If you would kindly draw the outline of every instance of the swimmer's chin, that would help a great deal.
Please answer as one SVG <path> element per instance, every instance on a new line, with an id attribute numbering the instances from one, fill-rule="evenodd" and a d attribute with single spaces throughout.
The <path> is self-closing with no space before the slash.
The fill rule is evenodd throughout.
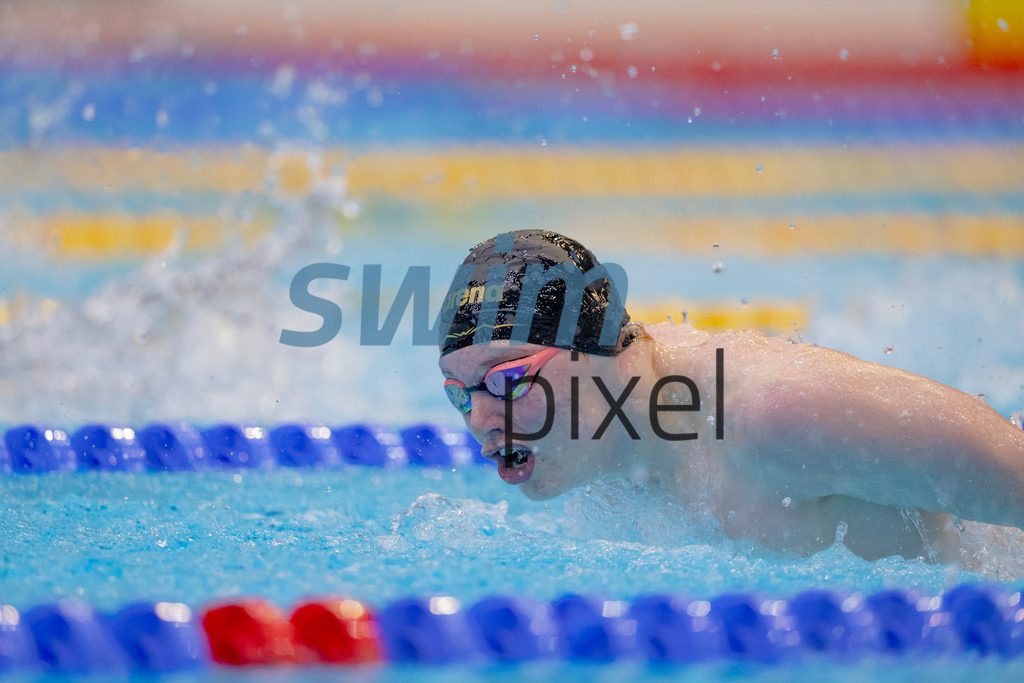
<path id="1" fill-rule="evenodd" d="M 538 502 L 550 500 L 559 495 L 563 491 L 555 490 L 549 491 L 542 488 L 538 488 L 534 486 L 530 486 L 530 482 L 526 482 L 518 486 L 519 490 L 531 501 Z"/>
<path id="2" fill-rule="evenodd" d="M 550 500 L 568 491 L 570 487 L 561 486 L 555 483 L 540 481 L 535 476 L 529 480 L 518 485 L 518 489 L 531 501 L 538 502 Z"/>

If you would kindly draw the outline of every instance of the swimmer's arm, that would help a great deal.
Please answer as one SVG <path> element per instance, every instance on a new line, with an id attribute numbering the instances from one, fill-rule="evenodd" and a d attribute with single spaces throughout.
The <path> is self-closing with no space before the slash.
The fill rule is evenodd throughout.
<path id="1" fill-rule="evenodd" d="M 739 438 L 749 441 L 750 465 L 764 474 L 764 482 L 797 500 L 840 494 L 884 504 L 957 514 L 964 519 L 1024 528 L 1024 433 L 978 399 L 929 379 L 825 349 L 814 349 L 787 373 L 770 378 L 750 399 L 747 424 L 737 425 Z"/>

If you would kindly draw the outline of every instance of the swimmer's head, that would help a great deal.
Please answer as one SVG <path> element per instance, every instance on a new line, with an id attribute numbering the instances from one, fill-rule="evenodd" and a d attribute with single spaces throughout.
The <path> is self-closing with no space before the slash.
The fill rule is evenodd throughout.
<path id="1" fill-rule="evenodd" d="M 498 235 L 473 247 L 461 266 L 442 305 L 440 349 L 442 356 L 475 344 L 486 344 L 498 340 L 536 344 L 607 356 L 617 355 L 632 339 L 626 328 L 630 318 L 624 307 L 625 273 L 615 264 L 601 265 L 592 252 L 578 242 L 555 232 L 543 230 L 520 230 Z"/>

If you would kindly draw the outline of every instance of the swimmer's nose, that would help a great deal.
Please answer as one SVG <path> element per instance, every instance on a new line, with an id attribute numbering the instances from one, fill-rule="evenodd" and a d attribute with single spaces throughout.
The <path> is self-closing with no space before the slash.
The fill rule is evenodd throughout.
<path id="1" fill-rule="evenodd" d="M 488 395 L 484 392 L 480 392 L 474 395 L 469 420 L 469 427 L 474 436 L 482 443 L 487 435 L 495 431 L 504 431 L 504 399 Z"/>

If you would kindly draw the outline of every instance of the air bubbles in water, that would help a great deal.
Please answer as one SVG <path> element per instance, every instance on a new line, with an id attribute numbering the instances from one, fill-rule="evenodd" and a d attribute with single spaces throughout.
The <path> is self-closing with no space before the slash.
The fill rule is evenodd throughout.
<path id="1" fill-rule="evenodd" d="M 755 169 L 758 174 L 760 174 L 764 172 L 764 168 L 762 164 L 759 163 L 755 165 Z"/>
<path id="2" fill-rule="evenodd" d="M 783 507 L 787 507 L 787 508 L 791 505 L 792 501 L 791 497 L 787 496 L 783 498 L 781 502 Z"/>
<path id="3" fill-rule="evenodd" d="M 893 345 L 888 345 L 883 348 L 883 352 L 887 355 L 891 355 L 894 349 Z"/>
<path id="4" fill-rule="evenodd" d="M 835 540 L 836 543 L 842 543 L 848 531 L 848 524 L 844 521 L 840 521 L 837 525 L 836 529 Z"/>
<path id="5" fill-rule="evenodd" d="M 724 263 L 718 262 L 712 265 L 712 270 L 714 274 L 719 274 L 725 271 Z"/>

